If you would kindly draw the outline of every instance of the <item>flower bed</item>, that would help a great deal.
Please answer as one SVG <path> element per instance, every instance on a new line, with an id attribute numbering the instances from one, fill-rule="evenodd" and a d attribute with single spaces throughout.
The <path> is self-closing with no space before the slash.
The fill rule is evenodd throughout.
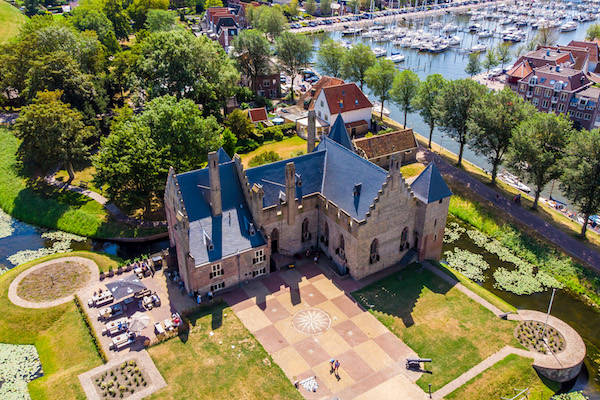
<path id="1" fill-rule="evenodd" d="M 523 346 L 529 349 L 546 354 L 549 348 L 552 353 L 558 353 L 564 350 L 565 346 L 565 338 L 555 329 L 548 324 L 544 330 L 544 323 L 537 321 L 525 321 L 520 323 L 515 330 L 515 336 Z M 544 343 L 544 338 L 546 339 L 546 343 Z"/>
<path id="2" fill-rule="evenodd" d="M 146 388 L 149 384 L 148 378 L 141 368 L 137 364 L 136 360 L 130 360 L 122 363 L 117 366 L 110 369 L 99 374 L 93 378 L 94 386 L 101 399 L 126 398 L 133 394 Z"/>

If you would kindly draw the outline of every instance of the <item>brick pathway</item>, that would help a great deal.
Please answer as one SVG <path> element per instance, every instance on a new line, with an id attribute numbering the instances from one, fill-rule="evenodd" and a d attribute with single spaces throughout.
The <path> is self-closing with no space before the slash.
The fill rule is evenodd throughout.
<path id="1" fill-rule="evenodd" d="M 309 262 L 294 269 L 270 274 L 261 280 L 250 282 L 241 289 L 228 293 L 224 297 L 239 318 L 261 343 L 292 382 L 315 375 L 320 389 L 315 393 L 311 393 L 300 387 L 300 392 L 308 399 L 328 399 L 336 396 L 342 399 L 424 399 L 427 395 L 414 383 L 421 374 L 405 370 L 405 358 L 418 356 L 413 351 L 369 313 L 364 311 L 347 293 L 369 282 L 357 282 L 350 279 L 340 279 L 323 265 L 317 266 Z M 339 381 L 330 372 L 329 361 L 333 357 L 341 362 Z M 325 331 L 319 334 L 306 334 L 301 331 L 303 326 Z M 313 313 L 298 313 L 304 310 L 318 310 Z M 325 312 L 330 321 L 325 320 L 321 311 Z M 306 315 L 316 315 L 313 319 Z"/>

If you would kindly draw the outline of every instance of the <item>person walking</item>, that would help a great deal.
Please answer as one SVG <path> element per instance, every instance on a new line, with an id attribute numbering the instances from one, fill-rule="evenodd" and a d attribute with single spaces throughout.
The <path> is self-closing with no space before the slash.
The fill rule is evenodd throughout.
<path id="1" fill-rule="evenodd" d="M 339 370 L 340 364 L 339 360 L 335 360 L 334 367 L 334 372 L 335 376 L 338 381 L 341 379 L 339 374 Z"/>
<path id="2" fill-rule="evenodd" d="M 335 359 L 331 358 L 333 359 L 330 359 L 329 364 L 330 362 L 330 374 L 334 373 L 334 369 Z"/>

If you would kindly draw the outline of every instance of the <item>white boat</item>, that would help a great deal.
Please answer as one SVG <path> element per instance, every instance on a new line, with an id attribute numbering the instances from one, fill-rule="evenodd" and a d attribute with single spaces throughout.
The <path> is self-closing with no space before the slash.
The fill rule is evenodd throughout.
<path id="1" fill-rule="evenodd" d="M 372 50 L 376 57 L 381 57 L 386 55 L 387 54 L 387 50 L 381 47 L 373 47 Z"/>
<path id="2" fill-rule="evenodd" d="M 448 44 L 452 46 L 458 46 L 461 44 L 461 40 L 460 37 L 455 35 L 448 38 Z"/>
<path id="3" fill-rule="evenodd" d="M 373 106 L 373 110 L 378 114 L 380 113 L 382 109 L 382 105 L 381 103 L 377 101 L 374 101 L 372 102 Z M 391 114 L 390 110 L 385 107 L 383 107 L 383 114 L 384 116 L 388 116 Z"/>
<path id="4" fill-rule="evenodd" d="M 578 25 L 576 22 L 572 21 L 570 22 L 568 22 L 560 26 L 560 31 L 563 32 L 569 32 L 574 31 L 576 30 Z"/>
<path id="5" fill-rule="evenodd" d="M 504 170 L 499 173 L 498 174 L 498 178 L 503 181 L 507 183 L 507 184 L 520 190 L 524 192 L 528 193 L 532 190 L 531 189 L 530 187 L 524 184 L 514 175 L 505 170 Z"/>
<path id="6" fill-rule="evenodd" d="M 486 44 L 478 43 L 474 45 L 469 49 L 470 54 L 471 53 L 479 53 L 486 52 L 487 48 Z"/>
<path id="7" fill-rule="evenodd" d="M 367 31 L 369 32 L 365 32 L 362 36 L 364 38 L 373 38 L 379 35 L 379 33 L 375 31 Z"/>
<path id="8" fill-rule="evenodd" d="M 492 37 L 493 33 L 491 31 L 487 30 L 483 30 L 483 31 L 477 33 L 477 36 L 480 38 L 487 38 Z"/>
<path id="9" fill-rule="evenodd" d="M 454 24 L 450 23 L 446 25 L 442 28 L 442 30 L 443 32 L 448 33 L 455 32 L 458 30 L 458 26 Z"/>
<path id="10" fill-rule="evenodd" d="M 359 28 L 348 28 L 350 29 L 343 30 L 342 33 L 343 36 L 346 36 L 358 34 L 363 30 Z"/>
<path id="11" fill-rule="evenodd" d="M 405 56 L 401 54 L 393 54 L 390 56 L 385 58 L 395 63 L 400 63 L 405 61 Z"/>

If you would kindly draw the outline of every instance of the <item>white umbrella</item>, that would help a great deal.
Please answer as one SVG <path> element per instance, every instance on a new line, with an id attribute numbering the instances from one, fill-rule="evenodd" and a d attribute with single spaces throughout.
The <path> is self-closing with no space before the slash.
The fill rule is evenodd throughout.
<path id="1" fill-rule="evenodd" d="M 138 332 L 142 330 L 147 327 L 150 323 L 150 317 L 140 312 L 137 312 L 132 315 L 130 324 L 129 325 L 129 331 L 134 332 Z"/>

